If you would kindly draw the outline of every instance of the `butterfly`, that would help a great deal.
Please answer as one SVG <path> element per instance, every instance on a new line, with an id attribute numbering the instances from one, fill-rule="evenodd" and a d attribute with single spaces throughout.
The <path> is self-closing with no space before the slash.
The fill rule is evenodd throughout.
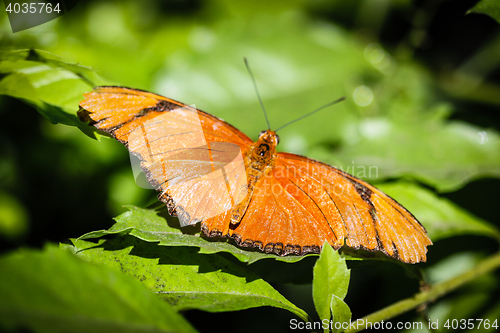
<path id="1" fill-rule="evenodd" d="M 201 223 L 201 230 L 206 237 L 230 237 L 241 247 L 250 247 L 278 255 L 301 255 L 320 252 L 322 245 L 327 242 L 336 249 L 346 246 L 351 248 L 378 251 L 406 263 L 426 262 L 427 245 L 432 245 L 425 229 L 413 215 L 393 199 L 373 186 L 343 171 L 313 159 L 289 153 L 275 151 L 280 139 L 274 130 L 264 130 L 255 142 L 239 130 L 219 118 L 169 98 L 141 90 L 114 86 L 101 86 L 85 94 L 78 113 L 80 119 L 113 136 L 141 160 L 141 167 L 151 185 L 159 191 L 158 198 L 166 204 L 170 215 L 179 217 L 182 226 Z"/>

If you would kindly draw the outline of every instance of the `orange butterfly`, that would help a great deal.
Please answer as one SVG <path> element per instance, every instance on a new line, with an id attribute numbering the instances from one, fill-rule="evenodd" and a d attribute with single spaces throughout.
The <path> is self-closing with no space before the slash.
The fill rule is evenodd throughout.
<path id="1" fill-rule="evenodd" d="M 145 91 L 121 87 L 96 87 L 92 92 L 85 94 L 78 115 L 82 121 L 88 121 L 97 128 L 110 134 L 141 159 L 141 167 L 151 184 L 160 192 L 157 197 L 167 205 L 170 215 L 179 217 L 182 226 L 201 222 L 201 230 L 208 237 L 231 237 L 240 247 L 255 247 L 263 251 L 277 255 L 319 253 L 325 240 L 337 249 L 345 245 L 352 248 L 379 251 L 407 263 L 426 261 L 427 246 L 432 244 L 424 228 L 414 216 L 393 199 L 369 184 L 326 164 L 298 155 L 275 151 L 280 138 L 271 130 L 261 132 L 258 140 L 254 142 L 238 129 L 211 115 L 171 99 Z"/>

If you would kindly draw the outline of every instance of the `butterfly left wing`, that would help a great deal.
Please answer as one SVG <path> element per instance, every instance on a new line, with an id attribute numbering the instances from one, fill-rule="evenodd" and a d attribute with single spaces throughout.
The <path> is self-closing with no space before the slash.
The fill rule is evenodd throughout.
<path id="1" fill-rule="evenodd" d="M 85 94 L 85 98 L 80 104 L 79 118 L 89 122 L 99 129 L 109 133 L 128 148 L 130 152 L 138 156 L 141 161 L 141 168 L 145 173 L 150 184 L 160 192 L 159 198 L 166 203 L 171 215 L 178 216 L 182 225 L 193 224 L 200 220 L 214 216 L 232 207 L 241 188 L 247 184 L 243 156 L 244 152 L 252 141 L 240 131 L 223 121 L 202 111 L 165 97 L 144 91 L 121 87 L 97 87 L 92 92 Z"/>
<path id="2" fill-rule="evenodd" d="M 257 247 L 268 252 L 284 255 L 291 253 L 300 254 L 319 251 L 326 240 L 336 249 L 346 245 L 351 248 L 378 251 L 407 263 L 417 263 L 426 260 L 426 246 L 432 244 L 424 228 L 415 217 L 393 199 L 367 183 L 337 169 L 317 161 L 289 153 L 278 153 L 272 171 L 262 178 L 256 183 L 252 199 L 240 224 L 234 230 L 227 227 L 227 213 L 202 222 L 202 229 L 210 236 L 210 230 L 221 230 L 220 234 L 233 237 L 239 245 Z"/>

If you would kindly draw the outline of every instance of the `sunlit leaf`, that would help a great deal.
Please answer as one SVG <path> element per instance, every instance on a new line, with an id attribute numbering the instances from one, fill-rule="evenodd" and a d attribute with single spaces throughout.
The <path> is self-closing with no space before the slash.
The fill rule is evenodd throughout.
<path id="1" fill-rule="evenodd" d="M 105 83 L 91 69 L 78 65 L 64 63 L 61 58 L 41 50 L 13 50 L 13 51 L 0 51 L 0 93 L 21 99 L 35 108 L 51 122 L 81 127 L 85 132 L 90 132 L 90 128 L 84 127 L 83 123 L 76 117 L 79 102 L 83 97 L 83 93 L 90 91 L 94 85 Z"/>
<path id="2" fill-rule="evenodd" d="M 313 271 L 314 276 L 313 281 L 313 298 L 316 310 L 321 320 L 348 322 L 351 316 L 349 308 L 343 301 L 347 293 L 350 275 L 350 270 L 348 270 L 344 259 L 340 257 L 337 251 L 334 251 L 330 245 L 325 244 Z M 324 332 L 328 332 L 327 328 Z M 342 331 L 340 329 L 335 331 Z"/>

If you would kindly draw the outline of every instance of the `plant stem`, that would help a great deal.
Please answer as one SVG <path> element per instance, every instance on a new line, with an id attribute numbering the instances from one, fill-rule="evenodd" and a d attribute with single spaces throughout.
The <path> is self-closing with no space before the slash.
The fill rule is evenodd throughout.
<path id="1" fill-rule="evenodd" d="M 352 325 L 353 328 L 350 327 L 343 332 L 348 333 L 353 333 L 361 331 L 367 328 L 366 323 L 374 323 L 389 319 L 427 303 L 434 301 L 438 298 L 456 289 L 480 276 L 500 267 L 500 252 L 486 259 L 470 270 L 456 277 L 441 283 L 432 286 L 428 289 L 414 295 L 414 296 L 395 303 L 389 306 L 357 320 L 360 325 Z M 362 320 L 364 324 L 360 324 Z"/>

